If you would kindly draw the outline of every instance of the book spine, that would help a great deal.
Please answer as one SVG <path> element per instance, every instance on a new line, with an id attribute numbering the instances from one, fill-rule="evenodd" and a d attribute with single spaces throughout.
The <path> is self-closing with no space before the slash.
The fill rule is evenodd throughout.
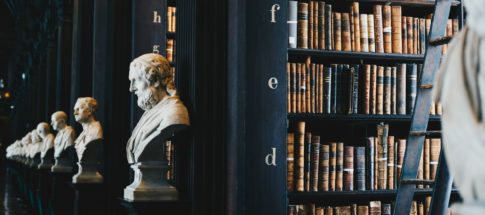
<path id="1" fill-rule="evenodd" d="M 370 85 L 370 87 L 369 110 L 370 114 L 376 114 L 377 112 L 376 108 L 377 104 L 377 66 L 375 65 L 371 65 Z"/>
<path id="2" fill-rule="evenodd" d="M 287 191 L 289 192 L 293 192 L 294 190 L 294 144 L 294 134 L 292 133 L 288 133 L 287 136 Z"/>
<path id="3" fill-rule="evenodd" d="M 337 143 L 337 147 L 336 166 L 336 191 L 343 191 L 343 173 L 344 155 L 344 145 L 342 142 L 338 142 L 340 143 Z"/>
<path id="4" fill-rule="evenodd" d="M 411 115 L 414 109 L 415 100 L 417 92 L 417 65 L 415 64 L 407 64 L 406 75 L 407 82 L 406 89 L 407 96 L 406 97 L 406 113 Z"/>
<path id="5" fill-rule="evenodd" d="M 402 168 L 404 156 L 406 148 L 406 139 L 399 139 L 398 146 L 397 155 L 397 159 L 396 172 L 397 184 L 399 184 L 401 179 Z"/>
<path id="6" fill-rule="evenodd" d="M 388 189 L 395 189 L 394 184 L 394 136 L 388 136 L 388 145 L 387 143 L 388 149 L 387 170 L 387 179 Z"/>
<path id="7" fill-rule="evenodd" d="M 369 48 L 368 31 L 368 25 L 367 27 L 368 22 L 367 18 L 367 14 L 360 14 L 360 39 L 361 51 L 364 52 L 369 52 Z"/>
<path id="8" fill-rule="evenodd" d="M 375 5 L 373 6 L 374 22 L 374 26 L 376 50 L 377 53 L 384 53 L 383 26 L 382 7 L 381 5 Z"/>
<path id="9" fill-rule="evenodd" d="M 350 24 L 350 20 L 349 13 L 342 13 L 341 16 L 341 21 L 342 19 L 341 25 L 342 29 L 342 50 L 345 51 L 352 51 L 351 44 L 351 39 Z"/>
<path id="10" fill-rule="evenodd" d="M 301 88 L 302 82 L 301 84 L 302 76 L 302 66 L 304 66 L 300 63 L 297 64 L 296 82 L 296 113 L 299 113 L 303 112 L 301 110 Z"/>
<path id="11" fill-rule="evenodd" d="M 361 36 L 360 21 L 359 2 L 353 2 L 351 8 L 352 8 L 353 18 L 354 32 L 354 36 L 355 50 L 353 51 L 359 52 L 361 51 L 360 34 Z"/>
<path id="12" fill-rule="evenodd" d="M 419 19 L 417 18 L 413 18 L 413 28 L 414 42 L 413 53 L 415 54 L 419 54 L 418 50 L 419 38 Z"/>
<path id="13" fill-rule="evenodd" d="M 344 149 L 344 162 L 343 175 L 344 189 L 342 190 L 349 191 L 353 191 L 354 189 L 353 180 L 354 182 L 354 172 L 353 174 L 354 168 L 354 147 L 352 146 L 345 146 Z"/>
<path id="14" fill-rule="evenodd" d="M 376 101 L 376 113 L 379 114 L 384 114 L 384 67 L 380 66 L 378 66 L 377 69 L 377 76 L 376 83 L 377 81 L 376 87 L 377 85 L 377 91 L 376 96 L 377 94 Z"/>
<path id="15" fill-rule="evenodd" d="M 316 64 L 312 64 L 311 76 L 310 83 L 311 90 L 310 95 L 310 112 L 312 113 L 316 113 L 316 78 L 317 68 L 318 68 Z"/>
<path id="16" fill-rule="evenodd" d="M 325 209 L 325 215 L 333 215 L 333 208 L 329 206 L 328 205 Z"/>
<path id="17" fill-rule="evenodd" d="M 330 50 L 334 49 L 332 47 L 333 38 L 332 40 L 332 5 L 328 4 L 325 4 L 325 48 L 326 50 Z"/>
<path id="18" fill-rule="evenodd" d="M 430 179 L 430 143 L 430 139 L 425 139 L 423 150 L 423 178 L 426 179 Z"/>
<path id="19" fill-rule="evenodd" d="M 320 164 L 319 175 L 319 181 L 318 179 L 319 187 L 319 191 L 328 191 L 329 189 L 329 156 L 330 150 L 329 145 L 321 145 L 320 156 L 320 161 L 319 166 Z"/>
<path id="20" fill-rule="evenodd" d="M 314 109 L 315 107 L 315 113 L 322 113 L 322 109 L 321 105 L 322 105 L 321 93 L 321 89 L 323 89 L 321 80 L 322 80 L 320 76 L 322 75 L 322 69 L 323 69 L 321 64 L 316 64 L 316 69 L 314 73 L 314 82 L 315 86 L 314 93 L 315 98 L 312 98 L 315 104 Z"/>
<path id="21" fill-rule="evenodd" d="M 332 68 L 328 67 L 325 67 L 324 69 L 323 80 L 324 82 L 323 87 L 324 87 L 323 91 L 324 111 L 324 112 L 328 114 L 332 113 L 332 108 L 331 108 L 333 103 L 331 102 L 332 100 L 331 96 L 332 94 Z"/>
<path id="22" fill-rule="evenodd" d="M 354 51 L 355 51 L 355 40 L 356 34 L 355 36 L 354 22 L 354 18 L 353 18 L 354 16 L 352 6 L 350 6 L 349 20 L 350 26 L 351 45 L 351 50 Z"/>
<path id="23" fill-rule="evenodd" d="M 331 97 L 331 103 L 332 109 L 331 113 L 337 113 L 337 93 L 338 85 L 340 85 L 340 83 L 338 83 L 338 80 L 339 66 L 335 64 L 333 66 L 332 64 L 332 69 L 331 90 L 331 94 L 330 99 Z"/>
<path id="24" fill-rule="evenodd" d="M 318 207 L 316 207 L 315 210 L 315 215 L 324 215 L 324 208 L 320 206 Z"/>
<path id="25" fill-rule="evenodd" d="M 291 48 L 297 48 L 297 33 L 298 13 L 298 3 L 299 2 L 290 0 L 288 3 L 288 47 Z"/>
<path id="26" fill-rule="evenodd" d="M 436 175 L 438 164 L 441 148 L 441 139 L 436 138 L 432 138 L 434 139 L 431 139 L 430 150 L 430 179 L 434 180 L 436 177 Z"/>
<path id="27" fill-rule="evenodd" d="M 357 209 L 357 215 L 369 215 L 369 210 L 368 206 L 358 206 Z"/>
<path id="28" fill-rule="evenodd" d="M 402 53 L 409 54 L 408 52 L 407 41 L 407 33 L 408 35 L 407 28 L 407 18 L 406 16 L 402 16 L 402 20 L 401 24 L 402 30 L 401 34 L 402 36 Z"/>
<path id="29" fill-rule="evenodd" d="M 337 157 L 337 143 L 332 143 L 330 144 L 329 163 L 329 191 L 336 191 L 336 175 Z"/>
<path id="30" fill-rule="evenodd" d="M 318 17 L 319 19 L 318 24 L 319 42 L 319 49 L 325 49 L 325 25 L 326 21 L 325 14 L 325 2 L 323 1 L 318 1 Z"/>
<path id="31" fill-rule="evenodd" d="M 354 65 L 352 68 L 351 73 L 352 71 L 352 89 L 351 93 L 352 97 L 351 103 L 352 105 L 352 109 L 351 113 L 356 114 L 358 113 L 358 109 L 359 93 L 359 76 L 360 66 L 358 65 Z"/>
<path id="32" fill-rule="evenodd" d="M 311 75 L 312 69 L 311 65 L 312 65 L 308 60 L 307 62 L 305 82 L 305 109 L 304 109 L 306 114 L 307 113 L 311 112 L 311 88 L 312 90 L 311 83 Z M 310 59 L 309 57 L 308 59 Z"/>
<path id="33" fill-rule="evenodd" d="M 311 163 L 312 145 L 311 140 L 312 136 L 310 132 L 306 132 L 305 135 L 305 149 L 304 154 L 305 158 L 304 171 L 304 191 L 309 192 L 310 190 L 310 181 Z"/>
<path id="34" fill-rule="evenodd" d="M 296 155 L 297 153 L 297 176 L 296 187 L 296 191 L 301 192 L 305 191 L 304 190 L 304 176 L 305 156 L 305 122 L 298 122 L 297 125 L 297 131 L 296 135 L 297 139 L 297 143 L 298 145 Z"/>
<path id="35" fill-rule="evenodd" d="M 318 2 L 320 2 L 316 0 L 312 2 L 314 3 L 314 4 L 313 11 L 314 9 L 313 16 L 313 27 L 312 25 L 313 31 L 313 40 L 314 42 L 313 47 L 314 49 L 318 49 L 319 47 L 319 27 L 318 29 L 319 23 L 319 7 Z"/>
<path id="36" fill-rule="evenodd" d="M 424 206 L 422 202 L 419 202 L 418 205 L 418 214 L 423 214 L 424 215 Z"/>
<path id="37" fill-rule="evenodd" d="M 401 25 L 402 19 L 401 10 L 401 6 L 392 6 L 391 9 L 391 13 L 392 33 L 392 52 L 395 53 L 402 53 L 402 37 L 401 33 L 402 29 Z"/>
<path id="38" fill-rule="evenodd" d="M 334 50 L 339 51 L 343 50 L 342 49 L 342 32 L 341 17 L 341 13 L 337 12 L 333 12 L 333 18 L 334 40 Z"/>
<path id="39" fill-rule="evenodd" d="M 300 93 L 301 113 L 305 113 L 307 109 L 306 108 L 306 103 L 307 79 L 307 66 L 306 64 L 302 64 L 301 78 Z"/>
<path id="40" fill-rule="evenodd" d="M 413 18 L 411 17 L 405 17 L 407 18 L 406 22 L 407 28 L 407 53 L 409 54 L 416 54 L 414 53 L 413 53 L 414 41 L 413 42 L 414 37 L 413 30 Z"/>
<path id="41" fill-rule="evenodd" d="M 365 65 L 364 66 L 364 106 L 364 114 L 370 114 L 371 104 L 371 65 L 367 64 Z"/>
<path id="42" fill-rule="evenodd" d="M 396 106 L 397 101 L 396 100 L 397 88 L 396 84 L 397 78 L 396 79 L 397 73 L 397 67 L 392 67 L 391 74 L 391 114 L 396 114 Z"/>
<path id="43" fill-rule="evenodd" d="M 389 215 L 393 214 L 391 212 L 391 204 L 382 204 L 382 215 Z"/>
<path id="44" fill-rule="evenodd" d="M 291 63 L 287 62 L 287 95 L 287 112 L 290 113 L 291 113 L 291 108 L 292 110 L 291 103 L 292 105 L 291 100 L 292 91 L 291 84 Z"/>
<path id="45" fill-rule="evenodd" d="M 366 190 L 366 179 L 365 181 L 366 175 L 366 170 L 365 165 L 366 167 L 366 163 L 365 155 L 366 151 L 365 147 L 355 147 L 355 171 L 356 169 L 355 178 L 356 190 L 362 191 Z"/>
<path id="46" fill-rule="evenodd" d="M 374 137 L 374 141 L 375 145 L 374 150 L 374 184 L 374 190 L 378 190 L 379 172 L 379 156 L 377 144 L 377 138 Z"/>
<path id="47" fill-rule="evenodd" d="M 368 14 L 367 17 L 368 25 L 367 23 L 368 39 L 369 52 L 376 52 L 375 40 L 374 25 L 374 15 L 372 14 Z"/>
<path id="48" fill-rule="evenodd" d="M 375 150 L 375 146 L 374 137 L 368 137 L 366 138 L 367 154 L 367 172 L 367 189 L 370 190 L 374 190 L 374 186 L 375 182 L 374 179 L 375 175 L 374 168 L 375 170 L 374 164 L 375 166 L 375 153 L 374 155 Z"/>
<path id="49" fill-rule="evenodd" d="M 379 201 L 371 201 L 369 205 L 370 211 L 369 215 L 381 215 L 381 202 Z"/>
<path id="50" fill-rule="evenodd" d="M 384 52 L 387 53 L 392 53 L 392 30 L 391 11 L 391 6 L 389 6 L 385 5 L 384 7 L 383 5 L 383 34 L 384 48 Z"/>
<path id="51" fill-rule="evenodd" d="M 417 175 L 417 179 L 424 179 L 423 174 L 424 176 L 423 171 L 423 164 L 424 166 L 423 157 L 423 150 L 421 150 L 421 153 L 419 162 Z M 421 184 L 417 185 L 416 184 L 416 188 L 423 188 L 425 187 Z"/>
<path id="52" fill-rule="evenodd" d="M 291 104 L 292 102 L 291 107 L 292 107 L 291 111 L 292 113 L 296 113 L 297 111 L 297 64 L 295 63 L 291 63 Z"/>
<path id="53" fill-rule="evenodd" d="M 392 68 L 390 67 L 385 67 L 383 82 L 383 86 L 384 90 L 383 96 L 384 108 L 383 113 L 386 114 L 391 114 L 391 80 Z"/>
<path id="54" fill-rule="evenodd" d="M 300 48 L 304 48 L 304 49 L 308 48 L 308 3 L 300 2 L 298 4 L 298 11 L 297 32 L 297 47 Z"/>
<path id="55" fill-rule="evenodd" d="M 400 64 L 397 66 L 396 83 L 396 90 L 397 96 L 396 100 L 397 104 L 396 103 L 397 114 L 404 115 L 406 114 L 406 64 Z"/>
<path id="56" fill-rule="evenodd" d="M 377 139 L 376 148 L 377 146 L 378 158 L 377 162 L 378 164 L 378 189 L 387 189 L 387 163 L 388 153 L 387 149 L 388 125 L 386 124 L 379 124 L 377 127 L 377 133 L 378 135 L 376 141 Z"/>
<path id="57" fill-rule="evenodd" d="M 417 202 L 415 201 L 413 201 L 411 206 L 410 215 L 418 215 L 417 208 Z"/>
<path id="58" fill-rule="evenodd" d="M 420 18 L 419 21 L 419 30 L 420 50 L 420 54 L 425 54 L 426 48 L 426 23 L 424 18 Z"/>
<path id="59" fill-rule="evenodd" d="M 319 159 L 320 151 L 320 136 L 312 136 L 311 139 L 312 144 L 311 159 L 311 165 L 310 186 L 310 190 L 315 192 L 318 191 L 318 187 L 319 169 L 319 165 L 320 157 Z"/>
<path id="60" fill-rule="evenodd" d="M 314 49 L 314 40 L 313 36 L 314 34 L 313 30 L 314 14 L 314 8 L 315 2 L 314 0 L 310 0 L 309 2 L 308 0 L 308 27 L 307 25 L 308 33 L 308 43 L 309 49 Z"/>

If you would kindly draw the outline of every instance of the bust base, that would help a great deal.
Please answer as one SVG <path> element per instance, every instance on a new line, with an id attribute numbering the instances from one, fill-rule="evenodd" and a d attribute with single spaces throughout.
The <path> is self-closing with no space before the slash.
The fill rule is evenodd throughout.
<path id="1" fill-rule="evenodd" d="M 55 163 L 51 168 L 51 172 L 68 173 L 72 172 L 73 170 L 72 166 L 65 164 L 70 162 L 62 161 L 60 159 L 56 159 Z"/>
<path id="2" fill-rule="evenodd" d="M 178 200 L 178 192 L 175 188 L 171 186 L 156 188 L 141 189 L 128 186 L 124 190 L 124 196 L 125 200 L 130 201 L 169 201 Z"/>
<path id="3" fill-rule="evenodd" d="M 134 181 L 128 186 L 124 190 L 124 199 L 131 201 L 157 201 L 178 200 L 178 192 L 174 186 L 170 185 L 164 177 L 163 177 L 167 171 L 168 167 L 165 162 L 141 162 L 130 165 L 134 172 Z"/>

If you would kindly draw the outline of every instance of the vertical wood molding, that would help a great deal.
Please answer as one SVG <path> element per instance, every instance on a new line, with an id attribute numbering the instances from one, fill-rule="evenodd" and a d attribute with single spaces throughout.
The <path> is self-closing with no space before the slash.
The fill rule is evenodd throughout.
<path id="1" fill-rule="evenodd" d="M 73 43 L 72 34 L 73 33 L 72 24 L 73 23 L 72 16 L 73 16 L 72 11 L 73 8 L 72 1 L 66 0 L 63 6 L 63 16 L 58 28 L 57 49 L 56 87 L 55 106 L 55 110 L 61 110 L 67 113 L 69 113 L 72 108 L 70 105 L 70 80 L 72 57 L 72 41 Z M 71 115 L 67 118 L 71 118 L 74 116 Z"/>

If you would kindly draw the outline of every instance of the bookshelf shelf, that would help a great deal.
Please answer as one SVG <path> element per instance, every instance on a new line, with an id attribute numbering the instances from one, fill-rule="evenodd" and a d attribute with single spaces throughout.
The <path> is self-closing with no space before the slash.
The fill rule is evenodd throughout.
<path id="1" fill-rule="evenodd" d="M 323 57 L 330 57 L 333 59 L 340 58 L 340 59 L 363 60 L 376 60 L 385 61 L 387 60 L 397 62 L 417 62 L 422 63 L 424 60 L 424 55 L 403 54 L 385 53 L 360 52 L 337 51 L 327 50 L 310 49 L 292 48 L 288 48 L 288 56 L 300 56 Z"/>
<path id="2" fill-rule="evenodd" d="M 362 3 L 371 3 L 373 4 L 378 3 L 382 3 L 392 5 L 411 6 L 417 7 L 421 7 L 426 6 L 433 7 L 436 1 L 432 0 L 344 0 L 347 2 L 357 2 L 355 1 Z M 452 6 L 458 6 L 460 5 L 460 1 L 452 1 Z M 332 3 L 332 0 L 328 1 Z"/>
<path id="3" fill-rule="evenodd" d="M 374 190 L 372 191 L 342 191 L 320 192 L 294 192 L 288 193 L 288 197 L 290 204 L 311 203 L 316 203 L 321 202 L 323 203 L 349 201 L 347 202 L 361 202 L 363 203 L 375 200 L 379 200 L 383 201 L 387 200 L 392 201 L 394 200 L 397 194 L 397 190 Z M 432 195 L 432 188 L 418 189 L 414 194 L 416 198 Z M 459 193 L 457 189 L 453 189 L 451 193 L 453 198 L 451 199 L 459 199 Z"/>
<path id="4" fill-rule="evenodd" d="M 167 39 L 175 39 L 176 37 L 176 33 L 174 32 L 167 32 L 166 35 Z"/>
<path id="5" fill-rule="evenodd" d="M 174 6 L 175 8 L 176 4 L 176 0 L 167 0 L 167 5 L 170 6 Z"/>
<path id="6" fill-rule="evenodd" d="M 378 115 L 356 114 L 288 114 L 288 119 L 294 121 L 326 121 L 361 122 L 367 122 L 371 123 L 380 122 L 411 122 L 412 115 Z M 432 115 L 429 119 L 430 122 L 440 122 L 440 116 Z"/>

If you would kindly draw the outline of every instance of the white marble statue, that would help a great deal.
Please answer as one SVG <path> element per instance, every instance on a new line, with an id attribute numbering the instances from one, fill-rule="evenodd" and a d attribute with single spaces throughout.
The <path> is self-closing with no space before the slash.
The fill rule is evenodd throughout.
<path id="1" fill-rule="evenodd" d="M 95 154 L 96 149 L 93 149 L 93 153 L 89 152 L 89 157 L 86 157 L 85 152 L 89 147 L 95 147 L 89 144 L 97 144 L 98 141 L 103 139 L 103 132 L 102 127 L 99 121 L 97 121 L 94 115 L 97 109 L 97 101 L 91 97 L 83 97 L 78 99 L 74 107 L 74 112 L 75 120 L 82 125 L 83 130 L 75 141 L 75 147 L 78 158 L 78 164 L 79 170 L 77 174 L 73 176 L 73 183 L 100 183 L 104 180 L 97 168 L 97 162 Z"/>
<path id="2" fill-rule="evenodd" d="M 133 131 L 127 143 L 127 160 L 131 164 L 135 174 L 133 183 L 126 187 L 124 197 L 129 200 L 170 200 L 177 199 L 178 194 L 175 188 L 169 185 L 165 180 L 163 176 L 166 171 L 166 161 L 162 153 L 163 143 L 175 133 L 180 130 L 189 126 L 189 118 L 187 109 L 176 94 L 176 90 L 173 81 L 173 76 L 170 70 L 170 64 L 164 57 L 158 54 L 151 53 L 142 55 L 131 62 L 129 74 L 130 86 L 129 90 L 138 96 L 137 105 L 145 111 Z M 158 168 L 160 169 L 155 171 L 152 170 Z M 155 166 L 148 167 L 150 164 Z"/>
<path id="3" fill-rule="evenodd" d="M 40 161 L 40 157 L 42 142 L 42 140 L 38 133 L 36 129 L 35 129 L 30 132 L 31 142 L 30 146 L 26 149 L 28 152 L 29 157 L 29 161 L 28 165 L 29 165 L 36 168 Z"/>
<path id="4" fill-rule="evenodd" d="M 54 139 L 54 135 L 50 132 L 50 128 L 48 123 L 42 122 L 38 124 L 37 128 L 37 132 L 40 138 L 42 139 L 42 143 L 40 147 L 41 156 L 41 162 L 38 166 L 39 169 L 50 169 L 53 163 L 53 155 Z"/>
<path id="5" fill-rule="evenodd" d="M 58 111 L 51 115 L 51 124 L 54 130 L 58 132 L 54 140 L 54 148 L 55 148 L 54 152 L 55 164 L 52 168 L 52 172 L 71 172 L 72 170 L 71 162 L 69 158 L 68 152 L 68 148 L 74 146 L 74 142 L 76 138 L 76 134 L 74 129 L 66 123 L 67 121 L 67 114 L 62 111 Z"/>

